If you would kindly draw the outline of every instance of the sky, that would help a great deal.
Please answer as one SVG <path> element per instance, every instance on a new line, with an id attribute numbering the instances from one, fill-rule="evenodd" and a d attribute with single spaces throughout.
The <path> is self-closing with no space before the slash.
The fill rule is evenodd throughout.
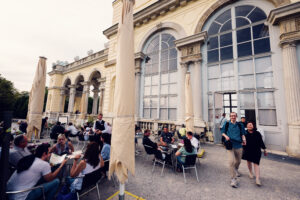
<path id="1" fill-rule="evenodd" d="M 47 72 L 51 71 L 53 63 L 58 60 L 72 62 L 77 55 L 81 58 L 86 57 L 89 50 L 96 52 L 104 49 L 104 44 L 108 41 L 102 33 L 102 31 L 108 28 L 112 25 L 112 0 L 0 0 L 0 74 L 7 79 L 13 82 L 15 87 L 20 91 L 30 91 L 34 75 L 38 62 L 39 56 L 43 56 L 47 58 Z M 47 74 L 47 86 L 50 77 Z"/>

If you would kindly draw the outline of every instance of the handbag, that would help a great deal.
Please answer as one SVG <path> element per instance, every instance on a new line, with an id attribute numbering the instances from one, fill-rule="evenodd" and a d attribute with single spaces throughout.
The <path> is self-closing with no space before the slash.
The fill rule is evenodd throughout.
<path id="1" fill-rule="evenodd" d="M 224 145 L 226 149 L 227 150 L 232 150 L 232 142 L 230 140 L 226 140 L 224 141 Z"/>

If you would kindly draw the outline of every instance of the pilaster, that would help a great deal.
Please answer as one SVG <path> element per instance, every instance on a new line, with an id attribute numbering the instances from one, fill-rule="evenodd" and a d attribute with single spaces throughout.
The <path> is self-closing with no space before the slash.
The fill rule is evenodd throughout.
<path id="1" fill-rule="evenodd" d="M 74 104 L 75 100 L 76 91 L 76 87 L 77 86 L 73 85 L 68 86 L 70 87 L 70 95 L 68 109 L 68 113 L 73 113 Z"/>

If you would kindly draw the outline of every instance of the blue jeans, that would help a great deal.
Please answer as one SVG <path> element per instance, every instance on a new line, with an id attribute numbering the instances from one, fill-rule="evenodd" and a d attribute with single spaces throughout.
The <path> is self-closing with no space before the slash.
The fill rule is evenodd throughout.
<path id="1" fill-rule="evenodd" d="M 182 165 L 184 165 L 184 162 L 182 162 L 181 157 L 182 156 L 177 156 L 177 168 L 182 169 Z"/>
<path id="2" fill-rule="evenodd" d="M 53 180 L 53 181 L 42 184 L 43 188 L 44 186 L 44 191 L 46 200 L 50 200 L 54 199 L 54 197 L 56 193 L 59 186 L 60 181 L 57 178 Z M 36 200 L 41 199 L 42 195 L 42 189 L 38 188 L 39 189 L 32 190 L 28 195 L 26 199 L 27 200 Z"/>

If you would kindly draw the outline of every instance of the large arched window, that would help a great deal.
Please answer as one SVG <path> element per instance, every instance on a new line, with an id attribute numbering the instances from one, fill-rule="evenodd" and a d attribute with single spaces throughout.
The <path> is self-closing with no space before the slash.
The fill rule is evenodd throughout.
<path id="1" fill-rule="evenodd" d="M 264 125 L 276 125 L 277 123 L 274 96 L 273 75 L 270 42 L 268 26 L 264 24 L 267 18 L 265 12 L 261 9 L 252 5 L 241 5 L 237 6 L 232 6 L 215 15 L 207 27 L 208 39 L 206 52 L 207 54 L 207 62 L 208 92 L 210 119 L 212 120 L 213 106 L 212 99 L 216 102 L 222 102 L 222 106 L 217 109 L 228 114 L 231 112 L 236 112 L 241 116 L 245 116 L 252 120 L 256 120 L 258 114 L 259 124 Z"/>
<path id="2" fill-rule="evenodd" d="M 148 119 L 176 120 L 176 115 L 177 111 L 176 107 L 177 97 L 177 51 L 174 42 L 175 38 L 168 33 L 164 32 L 159 32 L 154 35 L 147 41 L 143 51 L 147 58 L 143 66 L 143 77 L 142 82 L 143 92 L 142 99 L 143 105 L 142 114 L 143 118 Z"/>

